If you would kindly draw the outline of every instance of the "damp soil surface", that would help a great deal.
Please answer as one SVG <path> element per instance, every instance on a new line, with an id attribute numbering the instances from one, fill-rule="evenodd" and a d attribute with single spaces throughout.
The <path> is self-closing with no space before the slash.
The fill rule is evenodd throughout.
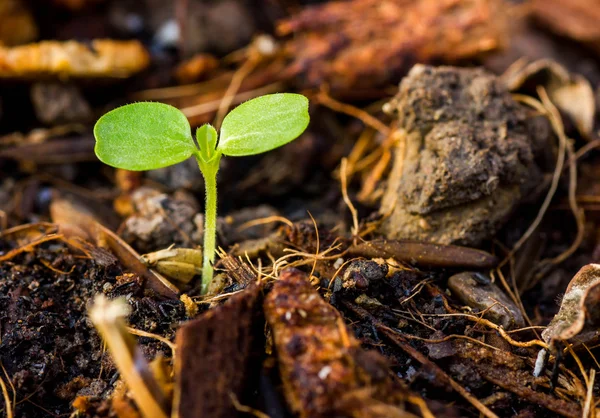
<path id="1" fill-rule="evenodd" d="M 145 370 L 143 384 L 160 390 L 162 416 L 228 418 L 237 416 L 386 418 L 595 416 L 598 397 L 598 273 L 590 264 L 599 262 L 600 142 L 595 131 L 600 68 L 598 33 L 585 23 L 590 1 L 553 1 L 542 8 L 537 0 L 526 14 L 510 0 L 462 1 L 397 0 L 301 1 L 294 6 L 278 1 L 175 1 L 173 10 L 159 1 L 121 2 L 114 0 L 8 0 L 0 9 L 0 414 L 10 417 L 142 417 L 132 390 L 88 316 L 96 295 L 123 299 L 131 311 L 126 321 L 140 354 L 135 370 Z M 145 100 L 166 102 L 183 110 L 194 128 L 208 122 L 218 124 L 221 113 L 252 97 L 281 91 L 300 92 L 310 99 L 311 126 L 298 140 L 265 155 L 224 159 L 219 174 L 218 254 L 210 294 L 201 296 L 199 275 L 187 282 L 172 268 L 144 264 L 142 254 L 176 248 L 202 252 L 204 184 L 194 160 L 146 173 L 117 170 L 99 163 L 94 153 L 93 122 L 120 104 Z M 8 21 L 21 31 L 2 31 Z M 516 6 L 514 15 L 500 12 Z"/>

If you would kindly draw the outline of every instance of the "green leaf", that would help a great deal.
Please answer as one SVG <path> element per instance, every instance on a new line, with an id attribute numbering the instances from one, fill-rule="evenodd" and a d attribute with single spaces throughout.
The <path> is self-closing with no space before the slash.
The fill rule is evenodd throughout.
<path id="1" fill-rule="evenodd" d="M 231 156 L 242 156 L 258 154 L 274 149 L 292 141 L 296 138 L 305 130 L 309 123 L 308 104 L 308 99 L 302 95 L 286 93 L 284 94 L 274 94 L 262 96 L 243 103 L 228 114 L 223 121 L 218 148 L 223 154 Z"/>
<path id="2" fill-rule="evenodd" d="M 200 150 L 200 154 L 206 163 L 215 155 L 216 146 L 217 142 L 217 133 L 214 127 L 209 124 L 205 124 L 198 128 L 196 132 L 196 137 Z"/>
<path id="3" fill-rule="evenodd" d="M 123 106 L 109 112 L 99 119 L 94 128 L 94 135 L 96 139 L 95 153 L 102 162 L 114 167 L 136 171 L 157 169 L 175 164 L 187 159 L 195 152 L 196 148 L 191 135 L 189 122 L 183 113 L 173 106 L 152 102 L 141 102 Z"/>

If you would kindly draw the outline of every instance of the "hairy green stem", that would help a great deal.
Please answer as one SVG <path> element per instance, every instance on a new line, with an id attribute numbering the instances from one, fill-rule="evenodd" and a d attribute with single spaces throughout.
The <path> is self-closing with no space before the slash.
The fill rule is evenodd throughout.
<path id="1" fill-rule="evenodd" d="M 215 258 L 216 240 L 217 206 L 217 188 L 216 179 L 219 167 L 220 155 L 207 163 L 199 159 L 199 166 L 205 181 L 205 196 L 206 194 L 205 209 L 204 239 L 201 293 L 206 294 L 213 277 L 213 263 Z"/>

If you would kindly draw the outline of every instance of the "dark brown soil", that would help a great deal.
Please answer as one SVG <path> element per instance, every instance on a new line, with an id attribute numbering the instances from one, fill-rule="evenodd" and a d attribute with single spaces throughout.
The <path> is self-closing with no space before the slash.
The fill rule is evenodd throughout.
<path id="1" fill-rule="evenodd" d="M 577 317 L 586 333 L 586 346 L 573 339 L 570 349 L 547 330 L 578 328 L 552 321 L 573 276 L 582 266 L 600 261 L 600 153 L 596 130 L 583 131 L 576 110 L 595 121 L 600 77 L 600 41 L 588 19 L 598 7 L 590 0 L 552 0 L 545 9 L 535 0 L 531 18 L 511 0 L 365 0 L 325 1 L 230 0 L 224 1 L 0 0 L 0 376 L 10 402 L 0 392 L 0 415 L 10 407 L 16 418 L 79 417 L 141 418 L 117 368 L 87 315 L 96 294 L 124 298 L 131 309 L 128 326 L 175 342 L 176 360 L 169 345 L 151 337 L 135 337 L 147 362 L 162 358 L 166 373 L 149 373 L 164 391 L 167 417 L 175 410 L 181 417 L 233 417 L 266 414 L 272 418 L 548 417 L 582 417 L 586 402 L 597 416 L 598 379 L 586 386 L 598 368 L 599 286 L 581 291 L 565 317 Z M 138 255 L 171 247 L 197 248 L 203 244 L 203 182 L 194 160 L 146 173 L 118 171 L 99 163 L 94 153 L 93 122 L 106 111 L 125 103 L 143 100 L 163 101 L 185 110 L 193 128 L 214 121 L 219 107 L 232 93 L 231 107 L 254 96 L 277 91 L 301 92 L 310 98 L 311 126 L 298 140 L 265 155 L 224 159 L 219 174 L 218 254 L 213 295 L 200 296 L 198 275 L 180 289 L 160 283 Z M 89 41 L 102 38 L 138 40 L 148 53 L 150 65 L 138 73 L 83 77 L 37 72 L 31 77 L 5 76 L 5 44 L 45 40 L 80 40 L 92 58 L 98 53 Z M 567 107 L 557 105 L 567 138 L 561 180 L 552 183 L 560 143 L 547 118 L 522 102 L 542 99 L 540 86 L 552 95 L 566 86 Z M 512 92 L 501 74 L 520 57 L 556 59 L 562 77 L 524 76 Z M 551 184 L 557 187 L 543 217 L 517 251 L 510 251 L 535 221 Z M 549 350 L 548 363 L 536 377 L 532 372 L 541 346 Z M 66 215 L 53 210 L 61 202 L 71 206 Z M 33 223 L 17 233 L 8 228 Z"/>
<path id="2" fill-rule="evenodd" d="M 103 398 L 110 395 L 118 375 L 110 356 L 103 348 L 100 338 L 87 318 L 87 307 L 95 294 L 103 293 L 110 297 L 124 296 L 135 308 L 130 320 L 131 326 L 171 338 L 177 323 L 186 318 L 183 304 L 178 301 L 160 302 L 152 293 L 146 294 L 136 276 L 120 276 L 123 272 L 113 257 L 113 265 L 100 265 L 57 241 L 37 246 L 35 251 L 23 254 L 0 264 L 0 304 L 2 335 L 0 346 L 0 359 L 15 388 L 18 402 L 16 413 L 18 417 L 41 417 L 70 414 L 72 402 L 78 395 Z M 151 359 L 160 353 L 171 356 L 167 346 L 149 338 L 140 338 L 140 343 L 146 355 Z M 3 251 L 8 251 L 15 245 L 3 240 Z"/>

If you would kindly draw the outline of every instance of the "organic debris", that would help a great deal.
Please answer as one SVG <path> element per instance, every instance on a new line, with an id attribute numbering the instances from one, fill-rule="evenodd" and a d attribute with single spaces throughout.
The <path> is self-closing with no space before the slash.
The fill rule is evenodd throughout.
<path id="1" fill-rule="evenodd" d="M 172 280 L 186 284 L 197 275 L 202 273 L 202 248 L 173 248 L 171 247 L 151 253 L 142 255 L 140 260 L 148 266 L 156 270 L 161 274 Z"/>
<path id="2" fill-rule="evenodd" d="M 302 417 L 348 416 L 353 417 L 400 417 L 407 416 L 403 411 L 407 394 L 400 384 L 390 375 L 384 359 L 377 352 L 363 352 L 357 339 L 348 331 L 339 313 L 322 299 L 312 287 L 305 274 L 297 270 L 291 269 L 283 271 L 265 301 L 265 316 L 273 331 L 273 336 L 286 397 L 291 409 Z M 380 405 L 388 406 L 383 410 Z"/>
<path id="3" fill-rule="evenodd" d="M 600 148 L 597 129 L 600 74 L 597 0 L 412 0 L 224 1 L 0 0 L 0 412 L 8 418 L 190 416 L 282 418 L 287 417 L 574 417 L 597 418 L 598 410 L 600 266 Z M 202 199 L 206 186 L 192 153 L 204 161 L 236 134 L 217 135 L 204 123 L 227 129 L 226 116 L 250 99 L 273 93 L 299 93 L 309 98 L 310 126 L 297 140 L 268 154 L 224 159 L 218 178 L 218 201 Z M 157 116 L 139 104 L 117 133 L 104 116 L 95 135 L 111 141 L 109 154 L 95 146 L 94 121 L 114 108 L 143 100 L 170 112 L 171 117 Z M 188 147 L 173 160 L 179 142 L 133 142 L 145 129 L 168 130 L 175 119 Z M 249 112 L 238 127 L 247 132 L 265 117 L 279 123 L 278 106 Z M 254 150 L 273 142 L 273 127 L 253 137 Z M 221 216 L 206 229 L 204 211 L 215 203 Z M 215 227 L 216 251 L 206 250 L 203 234 Z M 128 158 L 130 165 L 116 170 L 99 162 L 96 153 L 116 164 Z M 203 268 L 215 269 L 211 285 L 202 290 Z M 87 314 L 95 299 L 102 302 L 93 308 L 102 337 Z M 158 167 L 177 160 L 181 163 L 152 171 L 128 171 Z M 198 129 L 200 145 L 188 135 Z"/>
<path id="4" fill-rule="evenodd" d="M 3 22 L 0 26 L 0 43 L 9 46 L 17 45 L 33 41 L 38 35 L 38 29 L 32 15 L 22 0 L 7 0 L 0 2 L 0 22 Z"/>
<path id="5" fill-rule="evenodd" d="M 90 46 L 74 41 L 59 42 L 55 41 L 45 41 L 33 44 L 11 47 L 0 46 L 0 78 L 41 78 L 51 76 L 63 78 L 78 77 L 87 78 L 91 77 L 118 78 L 127 77 L 144 69 L 149 65 L 149 54 L 139 41 L 121 41 L 107 40 L 93 40 Z"/>
<path id="6" fill-rule="evenodd" d="M 578 342 L 584 342 L 594 337 L 597 333 L 596 326 L 600 321 L 598 315 L 598 301 L 600 278 L 600 265 L 596 264 L 590 264 L 581 268 L 571 281 L 568 286 L 562 299 L 559 312 L 554 317 L 546 329 L 542 332 L 542 338 L 551 345 L 560 342 L 570 340 L 585 330 L 592 334 L 578 337 Z"/>
<path id="7" fill-rule="evenodd" d="M 541 23 L 546 26 L 559 35 L 567 36 L 575 40 L 580 41 L 600 52 L 600 30 L 596 24 L 600 16 L 600 12 L 597 0 L 532 0 L 533 12 L 533 16 Z"/>
<path id="8" fill-rule="evenodd" d="M 264 342 L 260 305 L 261 301 L 261 285 L 253 284 L 239 294 L 233 296 L 224 304 L 209 311 L 197 319 L 186 324 L 178 330 L 176 339 L 177 351 L 175 358 L 175 371 L 176 377 L 174 407 L 175 416 L 181 418 L 204 417 L 227 418 L 237 416 L 236 406 L 232 401 L 232 396 L 244 402 L 248 399 L 247 390 L 257 379 L 260 368 L 260 356 Z"/>
<path id="9" fill-rule="evenodd" d="M 350 246 L 348 253 L 352 255 L 374 258 L 377 257 L 392 258 L 398 261 L 411 263 L 417 265 L 427 267 L 441 267 L 490 268 L 496 265 L 498 261 L 496 257 L 484 251 L 471 248 L 451 245 L 441 245 L 415 241 L 391 240 L 373 240 Z"/>
<path id="10" fill-rule="evenodd" d="M 167 418 L 168 406 L 166 395 L 152 375 L 149 367 L 140 349 L 136 346 L 135 341 L 126 329 L 125 320 L 131 309 L 125 300 L 119 299 L 109 302 L 104 295 L 100 295 L 95 300 L 89 314 L 91 320 L 110 350 L 121 375 L 126 382 L 136 402 L 144 417 Z"/>
<path id="11" fill-rule="evenodd" d="M 196 82 L 205 77 L 219 66 L 219 61 L 214 56 L 207 54 L 198 54 L 178 66 L 175 72 L 175 76 L 180 84 L 184 84 Z"/>
<path id="12" fill-rule="evenodd" d="M 353 90 L 360 89 L 364 90 L 386 87 L 416 63 L 425 63 L 435 60 L 450 62 L 478 56 L 502 46 L 508 38 L 508 14 L 503 11 L 501 2 L 493 0 L 421 0 L 417 1 L 405 0 L 356 0 L 348 2 L 335 1 L 322 5 L 308 7 L 298 14 L 279 23 L 278 32 L 282 35 L 294 34 L 295 38 L 286 44 L 285 49 L 293 61 L 286 71 L 293 77 L 300 77 L 298 81 L 301 86 L 316 87 L 325 84 L 337 95 L 353 95 Z"/>

